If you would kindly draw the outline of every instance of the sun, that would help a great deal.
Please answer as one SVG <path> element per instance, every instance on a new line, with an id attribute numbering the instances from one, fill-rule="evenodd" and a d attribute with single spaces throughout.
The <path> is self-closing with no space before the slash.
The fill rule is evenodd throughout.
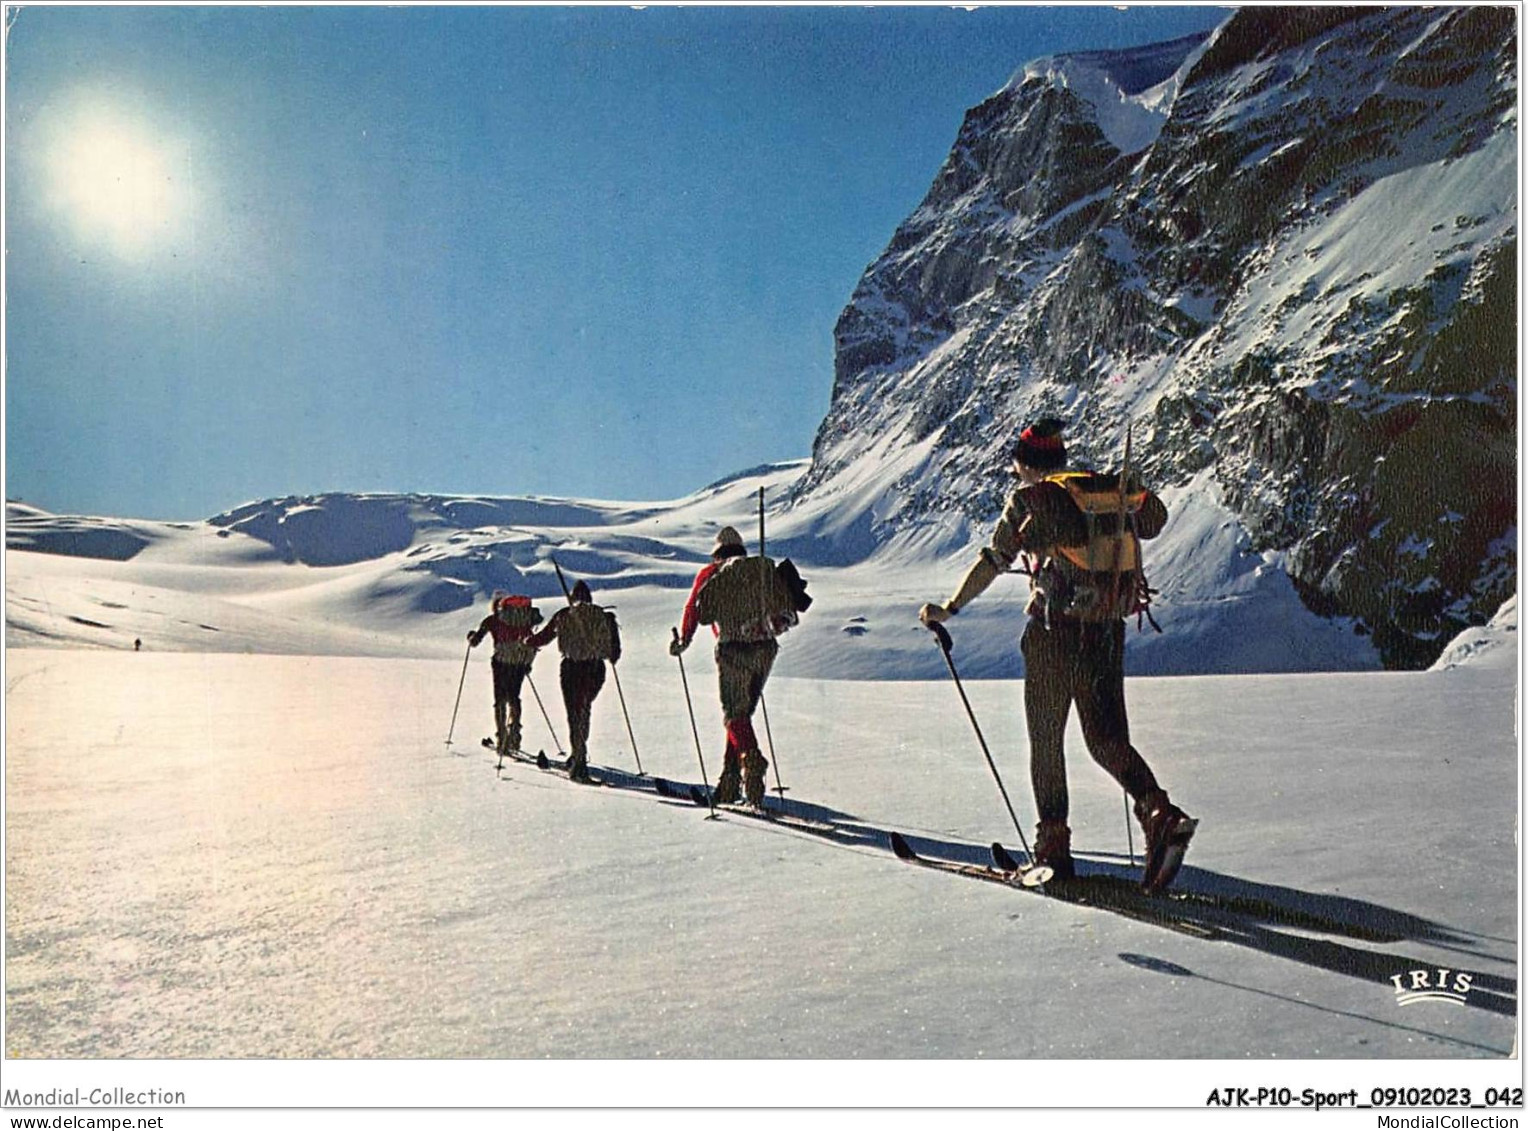
<path id="1" fill-rule="evenodd" d="M 167 245 L 183 230 L 193 198 L 185 161 L 176 159 L 175 146 L 168 138 L 157 137 L 147 124 L 119 112 L 98 109 L 77 114 L 74 119 L 54 132 L 47 153 L 49 199 L 56 211 L 69 221 L 79 236 L 93 243 L 104 243 L 120 255 L 139 258 Z"/>

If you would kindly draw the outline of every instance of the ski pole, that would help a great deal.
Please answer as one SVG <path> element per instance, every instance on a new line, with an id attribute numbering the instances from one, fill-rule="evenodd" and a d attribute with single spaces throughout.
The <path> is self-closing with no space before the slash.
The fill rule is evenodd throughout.
<path id="1" fill-rule="evenodd" d="M 1124 791 L 1123 795 L 1125 811 L 1125 825 L 1127 832 L 1127 844 L 1129 851 L 1129 858 L 1132 868 L 1134 864 L 1133 839 L 1133 832 L 1130 819 L 1131 815 L 1130 810 L 1130 800 L 1128 791 Z"/>
<path id="2" fill-rule="evenodd" d="M 710 788 L 706 773 L 700 739 L 693 709 L 693 703 L 688 688 L 687 678 L 681 654 L 676 652 L 675 657 L 678 662 L 687 706 L 702 776 L 711 812 L 707 819 L 717 819 L 714 797 Z M 672 628 L 673 639 L 676 643 L 680 640 L 677 628 Z"/>
<path id="3" fill-rule="evenodd" d="M 460 681 L 452 718 L 445 745 L 449 746 L 453 745 L 454 727 L 458 712 L 472 646 L 469 642 L 464 660 Z"/>
<path id="4" fill-rule="evenodd" d="M 1008 794 L 993 760 L 953 661 L 951 653 L 953 645 L 947 630 L 938 621 L 928 625 L 938 642 L 951 675 L 993 776 L 997 784 L 1026 854 L 1032 862 L 1037 862 L 1021 827 Z"/>
<path id="5" fill-rule="evenodd" d="M 784 788 L 781 781 L 778 759 L 773 743 L 766 702 L 761 690 L 760 697 L 760 705 L 766 733 L 766 740 L 770 750 L 770 757 L 775 770 L 777 786 L 777 792 L 783 804 L 784 798 Z"/>
<path id="6" fill-rule="evenodd" d="M 565 754 L 555 730 L 541 698 L 529 673 L 527 671 L 526 680 L 531 689 L 554 741 L 554 745 L 560 756 Z"/>
<path id="7" fill-rule="evenodd" d="M 1128 526 L 1127 487 L 1130 475 L 1133 423 L 1128 421 L 1124 443 L 1122 467 L 1119 475 L 1117 516 L 1118 528 L 1114 552 L 1113 579 L 1113 598 L 1117 608 L 1121 598 L 1122 568 L 1121 558 L 1124 552 L 1124 536 Z M 1131 867 L 1134 863 L 1133 836 L 1130 820 L 1130 800 L 1128 790 L 1122 790 L 1125 810 L 1125 825 L 1127 832 L 1127 843 Z"/>
<path id="8" fill-rule="evenodd" d="M 616 664 L 611 662 L 610 668 L 617 689 L 618 695 L 637 766 L 639 776 L 646 776 L 640 761 L 640 757 L 620 681 Z"/>

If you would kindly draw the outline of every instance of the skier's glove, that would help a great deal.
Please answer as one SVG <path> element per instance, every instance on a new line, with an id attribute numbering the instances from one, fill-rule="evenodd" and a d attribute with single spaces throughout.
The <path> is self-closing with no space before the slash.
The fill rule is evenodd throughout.
<path id="1" fill-rule="evenodd" d="M 926 626 L 936 623 L 943 623 L 954 615 L 954 611 L 943 605 L 930 603 L 921 607 L 919 614 L 919 621 Z"/>
<path id="2" fill-rule="evenodd" d="M 690 641 L 674 636 L 669 643 L 669 652 L 671 656 L 678 657 L 685 651 Z"/>
<path id="3" fill-rule="evenodd" d="M 474 631 L 469 630 L 467 634 L 467 638 L 470 647 L 476 647 L 480 643 L 480 639 Z"/>

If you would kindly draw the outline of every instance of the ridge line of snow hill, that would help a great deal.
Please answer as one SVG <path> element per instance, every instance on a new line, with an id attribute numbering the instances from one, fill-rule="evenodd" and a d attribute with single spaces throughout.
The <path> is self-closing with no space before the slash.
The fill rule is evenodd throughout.
<path id="1" fill-rule="evenodd" d="M 226 525 L 125 523 L 149 536 L 144 549 L 129 560 L 21 552 L 51 516 L 29 511 L 30 531 L 7 554 L 7 624 L 9 645 L 127 648 L 140 636 L 151 651 L 245 651 L 309 654 L 460 657 L 460 631 L 476 624 L 493 589 L 508 589 L 556 604 L 562 596 L 550 559 L 593 585 L 601 602 L 617 609 L 630 649 L 664 641 L 719 525 L 730 522 L 752 542 L 758 486 L 767 489 L 770 554 L 802 562 L 818 603 L 787 639 L 779 668 L 784 676 L 875 680 L 939 678 L 943 664 L 914 619 L 918 603 L 943 596 L 968 564 L 964 537 L 975 532 L 961 515 L 903 528 L 889 541 L 877 543 L 866 520 L 878 506 L 904 502 L 883 477 L 867 475 L 856 489 L 883 500 L 867 508 L 864 500 L 791 502 L 788 489 L 804 462 L 770 465 L 763 476 L 734 476 L 684 499 L 645 506 L 560 500 L 552 518 L 591 514 L 592 526 L 454 526 L 451 519 L 482 514 L 450 503 L 495 506 L 497 500 L 470 496 L 312 496 L 269 501 L 277 516 L 291 510 L 313 529 L 332 518 L 331 548 L 369 506 L 410 515 L 416 533 L 406 549 L 335 566 L 284 558 L 271 543 Z M 1156 607 L 1165 635 L 1130 633 L 1129 670 L 1134 675 L 1353 670 L 1376 667 L 1373 652 L 1347 621 L 1317 618 L 1300 605 L 1279 552 L 1257 552 L 1206 472 L 1189 485 L 1162 489 L 1172 517 L 1162 536 L 1146 545 L 1148 575 L 1162 590 Z M 957 633 L 962 673 L 972 678 L 1013 678 L 1022 673 L 1015 644 L 1028 585 L 1009 576 L 962 615 Z M 229 512 L 239 523 L 266 512 L 252 503 Z M 63 530 L 118 521 L 59 518 Z M 1472 662 L 1485 651 L 1476 646 L 1460 659 Z M 616 526 L 616 515 L 642 516 Z"/>

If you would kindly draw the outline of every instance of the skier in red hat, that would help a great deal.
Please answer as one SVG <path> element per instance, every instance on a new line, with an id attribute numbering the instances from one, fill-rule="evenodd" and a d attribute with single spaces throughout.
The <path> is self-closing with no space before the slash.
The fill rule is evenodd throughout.
<path id="1" fill-rule="evenodd" d="M 1067 718 L 1075 703 L 1089 753 L 1129 793 L 1147 841 L 1145 887 L 1159 891 L 1173 880 L 1197 823 L 1173 804 L 1130 739 L 1124 694 L 1124 617 L 1145 611 L 1150 594 L 1140 569 L 1138 539 L 1156 537 L 1168 520 L 1160 498 L 1125 478 L 1068 470 L 1062 422 L 1048 417 L 1023 430 L 1013 451 L 1013 470 L 1018 479 L 993 536 L 949 600 L 920 609 L 922 623 L 942 622 L 955 615 L 1021 558 L 1032 587 L 1021 647 L 1025 662 L 1024 694 L 1033 787 L 1040 817 L 1034 856 L 1064 881 L 1074 875 L 1063 742 Z"/>
<path id="2" fill-rule="evenodd" d="M 494 651 L 491 664 L 493 678 L 496 731 L 496 750 L 501 754 L 519 750 L 521 739 L 521 691 L 538 650 L 531 640 L 535 627 L 543 618 L 528 597 L 495 593 L 491 612 L 478 627 L 467 634 L 469 645 L 475 648 L 488 634 L 494 638 Z"/>

